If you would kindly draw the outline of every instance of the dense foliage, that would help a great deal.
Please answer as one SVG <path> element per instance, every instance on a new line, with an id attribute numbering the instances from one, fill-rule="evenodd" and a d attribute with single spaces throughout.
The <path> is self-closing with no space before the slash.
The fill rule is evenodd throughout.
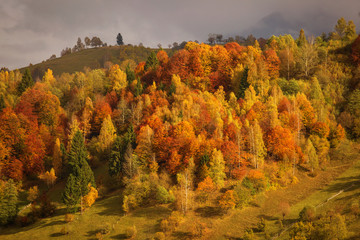
<path id="1" fill-rule="evenodd" d="M 106 164 L 110 176 L 120 181 L 124 191 L 123 208 L 125 212 L 144 204 L 165 203 L 173 202 L 184 214 L 190 209 L 192 201 L 206 202 L 218 193 L 220 205 L 224 210 L 244 206 L 252 196 L 270 187 L 284 186 L 296 180 L 296 172 L 299 165 L 314 171 L 328 163 L 330 148 L 335 147 L 346 137 L 356 140 L 360 137 L 360 130 L 359 39 L 352 30 L 352 24 L 339 22 L 331 38 L 319 37 L 314 40 L 306 37 L 302 29 L 298 40 L 289 35 L 271 37 L 262 48 L 257 41 L 246 47 L 234 42 L 213 46 L 191 42 L 170 57 L 162 50 L 152 52 L 146 61 L 133 67 L 128 64 L 125 72 L 116 64 L 103 69 L 89 70 L 72 74 L 65 73 L 54 77 L 50 68 L 41 80 L 32 85 L 28 71 L 23 75 L 18 71 L 0 71 L 0 175 L 3 181 L 26 181 L 54 167 L 56 175 L 67 180 L 62 200 L 70 207 L 77 205 L 91 191 L 91 205 L 97 196 L 92 169 Z M 1 223 L 5 223 L 14 216 L 12 210 L 1 217 Z"/>

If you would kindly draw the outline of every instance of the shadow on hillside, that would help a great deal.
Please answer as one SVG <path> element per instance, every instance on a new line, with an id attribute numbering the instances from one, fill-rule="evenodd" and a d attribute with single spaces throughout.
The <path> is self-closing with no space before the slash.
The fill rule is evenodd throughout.
<path id="1" fill-rule="evenodd" d="M 59 232 L 56 233 L 53 233 L 48 236 L 53 237 L 60 237 L 65 235 Z"/>
<path id="2" fill-rule="evenodd" d="M 286 218 L 282 221 L 284 226 L 289 226 L 294 223 L 298 222 L 299 219 L 295 218 Z"/>
<path id="3" fill-rule="evenodd" d="M 21 227 L 14 224 L 8 225 L 4 228 L 5 229 L 0 228 L 0 236 L 3 235 L 9 235 L 16 234 L 20 232 L 25 232 L 30 230 L 34 228 L 41 228 L 49 226 L 53 226 L 57 225 L 62 224 L 65 222 L 60 220 L 56 221 L 52 221 L 48 223 L 44 224 L 42 222 L 42 218 L 34 223 L 27 226 Z M 1 240 L 1 236 L 0 238 Z"/>
<path id="4" fill-rule="evenodd" d="M 192 234 L 190 232 L 176 231 L 171 235 L 176 239 L 192 239 Z"/>
<path id="5" fill-rule="evenodd" d="M 343 190 L 346 192 L 350 192 L 356 190 L 360 188 L 360 174 L 359 176 L 345 177 L 339 178 L 335 180 L 340 181 L 341 181 L 328 187 L 325 191 L 328 192 L 332 193 L 336 193 L 342 190 Z"/>
<path id="6" fill-rule="evenodd" d="M 141 208 L 137 210 L 135 210 L 132 214 L 132 216 L 136 217 L 140 217 L 150 219 L 156 219 L 160 217 L 162 217 L 164 218 L 170 215 L 171 214 L 171 210 L 169 208 L 158 206 L 160 207 L 153 207 Z"/>
<path id="7" fill-rule="evenodd" d="M 57 220 L 58 221 L 53 221 L 43 225 L 40 227 L 42 228 L 50 226 L 60 225 L 61 224 L 65 224 L 66 222 L 65 221 Z"/>
<path id="8" fill-rule="evenodd" d="M 355 199 L 359 199 L 360 197 L 360 193 L 358 192 L 356 193 L 348 196 L 337 198 L 336 201 L 347 201 Z"/>
<path id="9" fill-rule="evenodd" d="M 262 214 L 258 215 L 257 218 L 261 219 L 262 218 L 268 221 L 274 221 L 279 220 L 279 217 L 266 215 Z"/>
<path id="10" fill-rule="evenodd" d="M 105 209 L 98 213 L 100 215 L 106 216 L 110 216 L 117 215 L 122 216 L 124 215 L 124 211 L 122 209 L 122 202 L 120 198 L 120 196 L 113 196 L 106 199 L 100 201 L 96 203 L 97 207 Z"/>
<path id="11" fill-rule="evenodd" d="M 202 217 L 207 218 L 223 216 L 224 215 L 224 211 L 219 207 L 218 207 L 204 206 L 206 207 L 201 207 L 196 209 L 195 212 L 196 213 Z"/>
<path id="12" fill-rule="evenodd" d="M 117 234 L 119 235 L 112 236 L 109 238 L 114 239 L 127 239 L 127 238 L 126 234 Z"/>
<path id="13" fill-rule="evenodd" d="M 92 230 L 88 231 L 86 235 L 85 236 L 89 238 L 91 240 L 97 240 L 98 238 L 97 239 L 96 234 L 102 231 L 102 229 L 98 228 L 100 229 Z"/>
<path id="14" fill-rule="evenodd" d="M 306 173 L 310 172 L 310 170 L 304 166 L 300 165 L 298 165 L 296 166 L 297 170 L 298 170 L 302 172 L 306 172 Z"/>
<path id="15" fill-rule="evenodd" d="M 66 208 L 57 208 L 54 213 L 51 217 L 51 218 L 61 216 L 66 216 L 64 215 L 68 213 L 68 212 Z"/>

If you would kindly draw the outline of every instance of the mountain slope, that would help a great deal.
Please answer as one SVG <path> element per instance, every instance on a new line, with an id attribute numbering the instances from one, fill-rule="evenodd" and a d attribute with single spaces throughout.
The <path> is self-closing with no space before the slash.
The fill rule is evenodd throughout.
<path id="1" fill-rule="evenodd" d="M 81 51 L 70 54 L 51 60 L 47 60 L 37 64 L 29 66 L 30 69 L 34 78 L 41 78 L 47 69 L 52 69 L 55 76 L 57 75 L 61 75 L 61 73 L 73 73 L 77 71 L 83 71 L 86 66 L 92 69 L 98 68 L 102 68 L 107 61 L 110 61 L 115 64 L 120 64 L 126 60 L 134 61 L 136 64 L 142 61 L 146 61 L 152 50 L 149 48 L 134 46 L 111 46 L 109 47 L 93 48 L 85 49 Z M 19 69 L 22 71 L 27 67 L 23 67 L 25 68 Z"/>

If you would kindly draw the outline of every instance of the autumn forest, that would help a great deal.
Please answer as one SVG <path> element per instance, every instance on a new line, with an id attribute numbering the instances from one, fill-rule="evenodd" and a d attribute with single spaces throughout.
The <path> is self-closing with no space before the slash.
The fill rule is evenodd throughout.
<path id="1" fill-rule="evenodd" d="M 360 221 L 359 195 L 335 205 L 336 199 L 331 199 L 329 203 L 333 211 L 329 213 L 311 202 L 296 208 L 300 202 L 326 186 L 339 175 L 356 167 L 359 160 L 360 118 L 360 41 L 353 22 L 341 18 L 334 27 L 334 31 L 320 36 L 308 36 L 304 30 L 300 30 L 298 36 L 284 35 L 274 36 L 247 44 L 237 42 L 209 43 L 188 42 L 179 48 L 152 49 L 141 46 L 115 46 L 119 49 L 127 49 L 128 58 L 118 62 L 109 59 L 97 67 L 87 67 L 80 71 L 56 74 L 50 68 L 36 75 L 28 68 L 13 71 L 3 68 L 0 73 L 0 237 L 22 236 L 18 239 L 31 239 L 42 225 L 49 231 L 44 239 L 53 237 L 74 239 L 144 239 L 355 239 Z M 256 215 L 247 223 L 235 219 L 245 213 L 251 216 L 253 209 L 264 209 L 266 204 L 261 200 L 267 196 L 279 196 L 264 216 Z M 113 200 L 112 216 L 104 216 L 102 222 L 96 223 L 96 210 Z M 358 173 L 349 186 L 340 188 L 325 198 L 337 198 L 359 185 Z M 287 197 L 286 192 L 296 188 L 305 190 L 297 198 Z M 147 52 L 146 61 L 139 61 L 135 52 Z M 86 228 L 81 222 L 91 225 L 94 229 Z M 146 220 L 146 216 L 153 216 L 153 220 Z M 26 231 L 33 231 L 32 235 L 26 235 Z M 115 48 L 107 45 L 98 48 Z M 90 50 L 85 47 L 77 52 Z"/>

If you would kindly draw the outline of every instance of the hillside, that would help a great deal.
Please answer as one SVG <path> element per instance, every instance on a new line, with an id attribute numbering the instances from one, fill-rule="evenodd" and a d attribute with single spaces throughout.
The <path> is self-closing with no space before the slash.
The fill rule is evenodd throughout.
<path id="1" fill-rule="evenodd" d="M 91 68 L 89 69 L 103 68 L 105 63 L 108 61 L 112 62 L 112 63 L 121 65 L 126 59 L 126 62 L 131 61 L 130 64 L 136 66 L 140 61 L 145 61 L 150 54 L 152 50 L 149 48 L 134 46 L 111 46 L 107 47 L 89 48 L 80 51 L 62 56 L 55 59 L 49 60 L 44 61 L 40 63 L 32 65 L 29 67 L 35 79 L 38 75 L 42 77 L 47 69 L 51 69 L 56 77 L 62 73 L 73 73 L 77 71 L 84 71 L 85 66 Z M 25 68 L 22 68 L 21 71 L 23 72 Z"/>
<path id="2" fill-rule="evenodd" d="M 314 41 L 301 30 L 296 40 L 290 35 L 273 36 L 261 45 L 255 39 L 253 45 L 243 46 L 233 41 L 220 46 L 187 41 L 183 49 L 172 52 L 129 46 L 89 49 L 49 61 L 54 69 L 41 70 L 45 64 L 25 72 L 0 70 L 0 219 L 1 233 L 7 238 L 15 237 L 25 239 L 47 237 L 86 239 L 90 238 L 167 239 L 254 239 L 286 238 L 322 240 L 355 238 L 360 215 L 358 193 L 360 122 L 360 37 L 356 33 L 352 22 L 340 19 L 330 37 L 320 36 Z M 74 71 L 94 62 L 93 69 Z"/>
<path id="3" fill-rule="evenodd" d="M 306 172 L 299 170 L 297 175 L 300 182 L 285 189 L 272 190 L 259 196 L 246 208 L 232 210 L 225 215 L 215 209 L 207 209 L 201 205 L 193 207 L 195 211 L 184 219 L 178 228 L 179 229 L 166 239 L 188 239 L 194 232 L 194 224 L 204 223 L 210 228 L 206 239 L 241 239 L 245 229 L 253 228 L 256 232 L 258 224 L 263 217 L 266 221 L 268 234 L 274 237 L 282 232 L 281 239 L 289 239 L 289 226 L 296 222 L 300 211 L 307 205 L 317 206 L 322 203 L 318 208 L 318 214 L 324 214 L 330 209 L 343 213 L 349 221 L 349 236 L 353 239 L 358 239 L 360 219 L 352 215 L 351 206 L 356 198 L 360 193 L 360 189 L 355 184 L 359 184 L 360 174 L 358 170 L 360 166 L 360 147 L 356 145 L 350 146 L 345 144 L 334 151 L 332 163 L 326 171 L 319 172 L 317 177 L 309 177 Z M 157 232 L 161 231 L 160 222 L 171 214 L 171 206 L 161 205 L 154 207 L 145 207 L 128 214 L 123 213 L 121 203 L 121 194 L 115 192 L 96 202 L 93 207 L 82 214 L 76 214 L 74 222 L 66 223 L 63 208 L 59 208 L 55 216 L 40 221 L 33 225 L 22 228 L 10 227 L 0 233 L 1 239 L 8 240 L 16 238 L 21 239 L 47 239 L 53 237 L 57 239 L 96 239 L 96 233 L 108 228 L 108 232 L 104 234 L 103 239 L 125 239 L 127 229 L 135 225 L 137 230 L 137 239 L 151 239 Z M 282 218 L 279 205 L 283 200 L 290 201 L 291 210 L 286 217 L 284 229 L 279 228 L 278 220 Z M 60 189 L 56 188 L 51 191 L 50 195 L 56 199 L 56 192 Z M 70 231 L 69 235 L 64 235 L 60 232 L 64 228 Z M 256 233 L 259 239 L 264 239 L 264 232 Z M 336 195 L 340 190 L 345 190 L 342 194 Z M 356 151 L 351 150 L 352 146 Z"/>

